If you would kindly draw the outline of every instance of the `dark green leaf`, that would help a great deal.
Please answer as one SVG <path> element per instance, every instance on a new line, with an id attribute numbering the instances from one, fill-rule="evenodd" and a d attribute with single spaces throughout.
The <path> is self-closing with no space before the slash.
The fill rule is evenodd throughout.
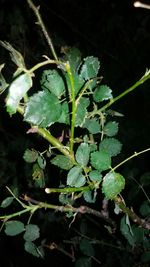
<path id="1" fill-rule="evenodd" d="M 22 222 L 14 220 L 10 221 L 9 221 L 5 223 L 5 233 L 9 236 L 15 236 L 19 234 L 25 230 L 24 224 Z"/>
<path id="2" fill-rule="evenodd" d="M 102 185 L 102 192 L 106 195 L 104 196 L 108 199 L 113 199 L 124 189 L 125 185 L 125 180 L 123 176 L 118 173 L 113 172 L 109 172 L 111 173 L 106 174 L 103 180 Z"/>
<path id="3" fill-rule="evenodd" d="M 95 118 L 91 119 L 85 119 L 85 123 L 84 123 L 83 127 L 87 128 L 90 133 L 95 134 L 100 133 L 100 125 L 99 120 L 98 120 Z"/>
<path id="4" fill-rule="evenodd" d="M 81 143 L 78 148 L 75 155 L 76 161 L 83 166 L 87 166 L 89 159 L 90 149 L 88 144 L 86 143 Z"/>
<path id="5" fill-rule="evenodd" d="M 96 151 L 92 153 L 91 154 L 91 165 L 96 169 L 102 171 L 109 169 L 111 166 L 111 159 L 108 153 L 104 151 Z"/>
<path id="6" fill-rule="evenodd" d="M 27 241 L 33 241 L 39 238 L 40 234 L 40 230 L 38 226 L 34 224 L 28 224 L 25 228 L 25 234 L 24 232 L 23 238 Z"/>
<path id="7" fill-rule="evenodd" d="M 40 154 L 39 156 L 38 154 L 37 162 L 39 166 L 41 169 L 45 169 L 46 165 L 46 161 L 42 154 Z"/>
<path id="8" fill-rule="evenodd" d="M 78 104 L 76 116 L 75 123 L 76 128 L 78 126 L 82 127 L 83 124 L 86 116 L 87 110 L 88 105 L 89 107 L 90 102 L 88 98 L 82 97 L 81 98 Z"/>
<path id="9" fill-rule="evenodd" d="M 130 230 L 129 226 L 126 221 L 126 216 L 123 216 L 122 220 L 121 218 L 120 230 L 123 235 L 127 240 L 131 246 L 134 246 L 135 244 L 135 240 L 133 235 Z"/>
<path id="10" fill-rule="evenodd" d="M 69 124 L 70 120 L 69 122 L 69 109 L 67 101 L 66 101 L 62 103 L 61 107 L 62 111 L 60 116 L 58 120 L 59 123 Z"/>
<path id="11" fill-rule="evenodd" d="M 150 172 L 147 172 L 143 174 L 140 179 L 140 184 L 141 182 L 142 186 L 145 186 L 150 185 Z"/>
<path id="12" fill-rule="evenodd" d="M 10 204 L 11 206 L 12 201 L 13 203 L 14 197 L 7 197 L 7 198 L 3 200 L 0 206 L 1 208 L 5 208 L 9 206 Z"/>
<path id="13" fill-rule="evenodd" d="M 35 125 L 37 125 L 41 127 L 48 127 L 59 119 L 61 114 L 61 105 L 59 102 L 58 98 L 53 94 L 48 91 L 41 91 L 36 94 L 35 94 L 31 97 L 30 97 L 29 101 L 25 110 L 24 119 L 26 121 Z"/>
<path id="14" fill-rule="evenodd" d="M 66 57 L 65 59 L 69 61 L 71 67 L 71 71 L 73 72 L 77 71 L 79 64 L 80 66 L 81 56 L 81 52 L 76 47 L 72 47 L 72 48 L 67 50 L 66 52 L 65 50 Z"/>
<path id="15" fill-rule="evenodd" d="M 108 122 L 104 127 L 103 130 L 104 134 L 110 137 L 116 135 L 118 131 L 118 123 L 114 121 L 112 121 Z"/>
<path id="16" fill-rule="evenodd" d="M 99 87 L 98 85 L 94 92 L 93 97 L 94 101 L 99 102 L 113 98 L 112 97 L 112 90 L 106 85 L 100 85 Z"/>
<path id="17" fill-rule="evenodd" d="M 86 202 L 91 203 L 95 203 L 96 199 L 97 191 L 96 193 L 96 189 L 94 192 L 90 190 L 86 191 L 83 193 L 83 196 Z"/>
<path id="18" fill-rule="evenodd" d="M 15 113 L 16 113 L 18 105 L 19 105 L 20 101 L 25 95 L 32 86 L 32 79 L 30 74 L 26 73 L 25 73 L 16 78 L 12 83 L 9 88 L 9 93 L 6 102 L 7 112 L 11 115 Z"/>
<path id="19" fill-rule="evenodd" d="M 27 241 L 26 241 L 24 245 L 25 251 L 26 251 L 34 256 L 39 257 L 40 257 L 41 254 L 38 248 L 33 242 Z"/>
<path id="20" fill-rule="evenodd" d="M 83 238 L 80 243 L 80 249 L 83 254 L 87 256 L 94 256 L 95 255 L 93 246 L 92 245 L 88 239 Z"/>
<path id="21" fill-rule="evenodd" d="M 58 155 L 54 157 L 51 161 L 51 163 L 61 168 L 61 169 L 68 170 L 72 168 L 73 166 L 73 162 L 70 160 L 71 159 L 63 155 Z"/>
<path id="22" fill-rule="evenodd" d="M 82 257 L 78 259 L 77 260 L 75 264 L 75 267 L 92 267 L 92 264 L 91 257 Z"/>
<path id="23" fill-rule="evenodd" d="M 0 67 L 0 94 L 2 94 L 9 85 L 9 83 L 8 85 L 4 77 L 1 72 L 2 68 L 3 70 L 4 64 L 1 64 Z"/>
<path id="24" fill-rule="evenodd" d="M 150 203 L 148 201 L 144 201 L 140 207 L 140 211 L 141 215 L 145 217 L 145 216 L 149 216 L 150 212 Z"/>
<path id="25" fill-rule="evenodd" d="M 35 150 L 33 149 L 29 150 L 31 149 L 26 149 L 25 154 L 24 152 L 23 158 L 26 162 L 31 163 L 35 162 L 36 161 L 38 156 L 38 152 Z"/>
<path id="26" fill-rule="evenodd" d="M 78 166 L 76 166 L 72 168 L 69 172 L 67 176 L 67 185 L 74 187 L 79 187 L 83 186 L 86 182 L 86 180 L 85 176 L 83 176 L 82 172 L 82 168 Z"/>
<path id="27" fill-rule="evenodd" d="M 149 251 L 145 251 L 145 253 L 144 251 L 141 257 L 141 261 L 144 263 L 149 263 L 150 261 L 150 252 Z"/>
<path id="28" fill-rule="evenodd" d="M 89 173 L 89 177 L 91 181 L 96 182 L 101 182 L 102 180 L 102 176 L 98 170 L 94 170 L 90 172 Z"/>
<path id="29" fill-rule="evenodd" d="M 118 155 L 120 152 L 122 148 L 122 144 L 117 139 L 113 138 L 104 138 L 100 143 L 99 148 L 101 151 L 105 151 L 110 154 L 111 157 L 114 156 Z"/>

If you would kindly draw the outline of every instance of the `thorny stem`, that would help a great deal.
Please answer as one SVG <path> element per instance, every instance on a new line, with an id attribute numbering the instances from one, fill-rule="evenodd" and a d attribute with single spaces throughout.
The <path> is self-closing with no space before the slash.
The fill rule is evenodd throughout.
<path id="1" fill-rule="evenodd" d="M 30 7 L 33 11 L 34 12 L 36 17 L 37 17 L 38 22 L 37 23 L 41 28 L 47 42 L 49 46 L 54 58 L 56 59 L 54 60 L 58 60 L 57 54 L 56 53 L 51 39 L 46 28 L 41 16 L 39 12 L 39 7 L 36 7 L 31 0 L 27 0 L 28 3 Z"/>

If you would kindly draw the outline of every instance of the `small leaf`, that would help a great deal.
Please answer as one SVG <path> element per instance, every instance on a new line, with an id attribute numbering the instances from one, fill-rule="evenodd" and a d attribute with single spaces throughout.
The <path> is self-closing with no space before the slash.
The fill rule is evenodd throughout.
<path id="1" fill-rule="evenodd" d="M 7 197 L 7 198 L 3 200 L 0 206 L 1 208 L 5 208 L 9 206 L 10 204 L 11 206 L 12 201 L 13 203 L 14 197 Z"/>
<path id="2" fill-rule="evenodd" d="M 38 226 L 34 224 L 28 224 L 25 228 L 25 234 L 24 232 L 23 238 L 27 241 L 33 241 L 39 238 L 40 234 L 40 230 Z"/>
<path id="3" fill-rule="evenodd" d="M 51 161 L 51 163 L 61 168 L 61 169 L 68 170 L 72 168 L 73 166 L 73 162 L 70 160 L 71 159 L 63 155 L 58 155 L 54 157 Z"/>
<path id="4" fill-rule="evenodd" d="M 106 85 L 102 85 L 98 86 L 94 92 L 93 97 L 94 101 L 99 102 L 113 98 L 112 97 L 112 90 Z"/>
<path id="5" fill-rule="evenodd" d="M 95 134 L 100 133 L 100 129 L 101 131 L 100 126 L 99 120 L 98 120 L 95 118 L 92 119 L 85 119 L 85 123 L 84 123 L 83 127 L 87 128 L 88 130 L 91 134 Z"/>
<path id="6" fill-rule="evenodd" d="M 104 134 L 110 137 L 116 135 L 118 131 L 118 123 L 114 121 L 112 121 L 108 122 L 104 127 L 103 130 Z"/>
<path id="7" fill-rule="evenodd" d="M 150 172 L 147 172 L 143 174 L 140 179 L 140 184 L 141 182 L 142 186 L 146 186 L 150 185 Z"/>
<path id="8" fill-rule="evenodd" d="M 5 233 L 9 236 L 14 236 L 19 234 L 25 230 L 24 224 L 22 222 L 14 220 L 10 221 L 9 221 L 5 223 Z"/>
<path id="9" fill-rule="evenodd" d="M 109 153 L 111 157 L 115 156 L 119 154 L 122 148 L 122 144 L 117 139 L 113 138 L 105 138 L 100 142 L 99 149 L 101 151 L 107 151 L 107 153 Z"/>
<path id="10" fill-rule="evenodd" d="M 87 166 L 89 159 L 90 149 L 88 144 L 86 143 L 81 143 L 78 148 L 75 155 L 76 161 L 83 166 Z"/>
<path id="11" fill-rule="evenodd" d="M 7 98 L 6 101 L 7 112 L 11 115 L 15 113 L 16 113 L 18 105 L 19 105 L 20 101 L 25 95 L 27 92 L 32 86 L 32 82 L 31 75 L 27 73 L 25 73 L 16 78 L 12 83 L 9 88 L 9 93 Z"/>
<path id="12" fill-rule="evenodd" d="M 90 102 L 88 98 L 82 97 L 81 98 L 79 102 L 77 107 L 77 111 L 75 120 L 75 124 L 76 128 L 78 126 L 82 127 L 83 123 L 84 123 L 87 111 L 87 107 L 89 106 Z"/>
<path id="13" fill-rule="evenodd" d="M 94 193 L 90 190 L 86 191 L 83 193 L 83 196 L 86 202 L 91 203 L 95 203 L 97 194 L 96 190 L 94 190 Z"/>
<path id="14" fill-rule="evenodd" d="M 96 151 L 92 153 L 91 154 L 91 165 L 96 169 L 102 171 L 109 169 L 111 166 L 111 159 L 108 153 L 104 151 Z"/>
<path id="15" fill-rule="evenodd" d="M 82 173 L 82 168 L 78 166 L 76 166 L 72 168 L 69 172 L 67 176 L 67 185 L 74 187 L 79 187 L 83 186 L 86 182 L 86 178 L 85 177 Z"/>
<path id="16" fill-rule="evenodd" d="M 113 199 L 124 189 L 125 185 L 125 180 L 123 176 L 118 173 L 113 172 L 109 172 L 111 173 L 106 174 L 103 180 L 102 185 L 102 192 L 106 195 L 104 196 L 108 199 Z"/>
<path id="17" fill-rule="evenodd" d="M 26 251 L 34 256 L 39 257 L 40 257 L 40 253 L 41 254 L 38 248 L 33 242 L 27 241 L 26 241 L 24 245 L 25 251 Z"/>
<path id="18" fill-rule="evenodd" d="M 81 54 L 80 50 L 75 47 L 70 48 L 69 50 L 69 47 L 67 51 L 64 51 L 66 55 L 66 60 L 68 60 L 70 64 L 71 68 L 72 73 L 73 72 L 77 71 L 78 67 L 80 64 L 81 58 Z"/>
<path id="19" fill-rule="evenodd" d="M 42 75 L 41 84 L 42 89 L 47 89 L 56 96 L 56 97 L 61 98 L 61 97 L 64 93 L 65 91 L 65 87 L 64 82 L 62 78 L 57 70 L 44 70 Z"/>
<path id="20" fill-rule="evenodd" d="M 29 150 L 31 149 L 26 149 L 25 154 L 24 152 L 23 158 L 26 162 L 31 163 L 35 162 L 36 161 L 38 156 L 38 152 L 35 150 L 33 149 Z"/>
<path id="21" fill-rule="evenodd" d="M 123 216 L 122 220 L 121 218 L 120 230 L 123 235 L 127 240 L 131 246 L 134 246 L 135 245 L 135 241 L 134 237 L 131 233 L 130 229 L 127 223 L 126 222 L 126 216 Z"/>
<path id="22" fill-rule="evenodd" d="M 150 213 L 150 205 L 148 201 L 144 201 L 140 207 L 140 211 L 141 215 L 145 217 L 149 215 Z"/>
<path id="23" fill-rule="evenodd" d="M 40 91 L 32 96 L 29 100 L 26 107 L 24 116 L 24 120 L 35 125 L 42 127 L 47 127 L 54 123 L 60 118 L 61 112 L 61 105 L 59 102 L 58 98 L 53 94 L 48 91 Z"/>
<path id="24" fill-rule="evenodd" d="M 94 170 L 90 172 L 89 173 L 89 177 L 91 181 L 96 182 L 101 182 L 102 180 L 102 176 L 99 171 L 95 170 Z"/>
<path id="25" fill-rule="evenodd" d="M 77 260 L 75 264 L 75 267 L 92 267 L 92 262 L 91 257 L 81 257 L 78 259 Z"/>
<path id="26" fill-rule="evenodd" d="M 88 239 L 83 238 L 80 242 L 80 249 L 83 254 L 87 256 L 94 256 L 95 254 L 94 249 L 92 245 Z"/>
<path id="27" fill-rule="evenodd" d="M 40 154 L 39 156 L 38 154 L 37 162 L 39 166 L 41 169 L 45 169 L 46 165 L 46 161 L 42 154 Z"/>
<path id="28" fill-rule="evenodd" d="M 8 85 L 4 77 L 1 72 L 2 68 L 3 70 L 4 64 L 1 64 L 0 67 L 0 94 L 2 94 L 9 85 L 9 83 Z"/>

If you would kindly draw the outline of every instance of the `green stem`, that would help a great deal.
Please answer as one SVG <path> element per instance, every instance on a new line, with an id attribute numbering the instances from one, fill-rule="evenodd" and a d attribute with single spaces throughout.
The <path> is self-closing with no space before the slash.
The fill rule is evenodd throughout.
<path id="1" fill-rule="evenodd" d="M 61 61 L 48 59 L 44 61 L 37 64 L 29 70 L 27 71 L 30 73 L 32 73 L 36 70 L 45 65 L 49 64 L 53 64 L 62 65 L 63 63 Z"/>
<path id="2" fill-rule="evenodd" d="M 85 186 L 78 188 L 74 187 L 68 188 L 46 188 L 45 191 L 47 193 L 65 193 L 63 194 L 78 192 L 82 191 L 83 192 L 90 190 L 94 188 L 94 184 L 86 186 Z"/>
<path id="3" fill-rule="evenodd" d="M 0 216 L 0 220 L 8 220 L 14 217 L 16 217 L 28 212 L 31 212 L 33 209 L 32 205 L 31 207 L 29 206 L 27 206 L 27 208 L 23 210 L 16 212 L 12 214 Z M 39 208 L 37 205 L 37 210 Z M 35 210 L 35 207 L 34 208 Z"/>
<path id="4" fill-rule="evenodd" d="M 27 0 L 28 3 L 30 7 L 33 11 L 34 12 L 36 17 L 37 17 L 38 21 L 37 23 L 41 28 L 47 42 L 50 48 L 54 58 L 57 60 L 58 60 L 57 54 L 56 53 L 51 39 L 45 26 L 41 16 L 39 12 L 39 8 L 35 6 L 31 0 Z"/>

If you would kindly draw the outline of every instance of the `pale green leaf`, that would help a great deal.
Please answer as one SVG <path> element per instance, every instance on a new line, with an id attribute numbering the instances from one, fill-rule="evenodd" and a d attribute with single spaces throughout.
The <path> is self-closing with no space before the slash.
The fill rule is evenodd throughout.
<path id="1" fill-rule="evenodd" d="M 117 139 L 113 138 L 105 138 L 100 142 L 99 149 L 99 150 L 104 151 L 105 151 L 110 154 L 111 157 L 114 156 L 118 155 L 121 151 L 122 147 L 122 144 Z"/>
<path id="2" fill-rule="evenodd" d="M 13 203 L 14 197 L 8 197 L 6 198 L 5 198 L 2 202 L 0 206 L 1 208 L 5 208 L 9 206 L 10 204 L 11 206 L 12 201 Z"/>
<path id="3" fill-rule="evenodd" d="M 34 256 L 39 257 L 40 257 L 41 254 L 38 248 L 34 243 L 30 241 L 26 241 L 24 245 L 24 247 L 25 251 L 26 251 Z"/>
<path id="4" fill-rule="evenodd" d="M 38 156 L 38 152 L 36 150 L 32 149 L 26 149 L 26 151 L 24 153 L 23 158 L 26 162 L 31 163 L 35 162 L 37 160 Z"/>
<path id="5" fill-rule="evenodd" d="M 58 99 L 55 95 L 51 93 L 47 90 L 48 91 L 41 91 L 35 94 L 31 97 L 30 96 L 29 102 L 28 102 L 26 107 L 24 116 L 24 120 L 35 125 L 37 125 L 41 127 L 47 127 L 54 123 L 60 118 L 61 112 L 61 104 L 60 104 Z"/>
<path id="6" fill-rule="evenodd" d="M 82 173 L 82 168 L 78 166 L 76 166 L 71 169 L 70 170 L 68 173 L 67 178 L 67 185 L 74 187 L 79 187 L 83 186 L 86 182 L 86 178 L 85 177 Z"/>
<path id="7" fill-rule="evenodd" d="M 78 126 L 82 127 L 83 123 L 84 123 L 87 111 L 87 107 L 89 106 L 90 102 L 88 98 L 82 97 L 81 98 L 79 102 L 77 107 L 77 111 L 75 120 L 75 124 L 76 128 Z"/>
<path id="8" fill-rule="evenodd" d="M 113 199 L 124 189 L 125 185 L 125 180 L 123 176 L 118 173 L 112 172 L 108 172 L 110 173 L 106 174 L 103 180 L 102 185 L 102 192 L 106 195 L 104 196 L 108 199 Z"/>
<path id="9" fill-rule="evenodd" d="M 9 88 L 9 93 L 7 98 L 6 101 L 7 112 L 11 115 L 17 112 L 17 108 L 21 100 L 32 86 L 32 79 L 30 74 L 26 73 L 25 73 L 16 78 L 12 83 Z"/>
<path id="10" fill-rule="evenodd" d="M 39 238 L 40 234 L 40 230 L 38 226 L 34 224 L 28 224 L 25 228 L 25 232 L 23 236 L 24 240 L 29 241 L 33 241 Z"/>
<path id="11" fill-rule="evenodd" d="M 51 161 L 51 163 L 61 168 L 61 169 L 68 170 L 72 168 L 73 166 L 73 162 L 66 156 L 62 155 L 58 155 L 54 157 Z"/>
<path id="12" fill-rule="evenodd" d="M 14 220 L 10 220 L 12 221 L 7 221 L 5 224 L 5 233 L 9 236 L 15 236 L 19 234 L 25 230 L 24 224 L 22 222 Z"/>
<path id="13" fill-rule="evenodd" d="M 41 82 L 40 80 L 42 89 L 47 89 L 52 93 L 59 98 L 64 94 L 65 90 L 65 85 L 63 79 L 58 71 L 54 69 L 55 70 L 50 70 L 50 69 L 48 70 L 44 70 L 43 74 L 42 75 Z"/>
<path id="14" fill-rule="evenodd" d="M 96 151 L 92 153 L 91 154 L 91 165 L 96 169 L 102 171 L 109 169 L 111 166 L 111 158 L 107 152 L 103 151 Z"/>
<path id="15" fill-rule="evenodd" d="M 99 87 L 98 85 L 94 92 L 93 97 L 94 101 L 99 102 L 113 98 L 112 97 L 112 90 L 106 85 L 100 85 Z"/>
<path id="16" fill-rule="evenodd" d="M 110 137 L 116 135 L 118 131 L 118 123 L 114 121 L 111 121 L 109 122 L 104 126 L 103 131 L 104 134 Z"/>
<path id="17" fill-rule="evenodd" d="M 86 143 L 81 143 L 78 148 L 75 155 L 76 161 L 83 166 L 87 166 L 89 159 L 90 149 L 88 144 Z"/>
<path id="18" fill-rule="evenodd" d="M 91 134 L 95 134 L 100 133 L 100 129 L 101 131 L 100 126 L 99 120 L 95 119 L 97 118 L 90 119 L 86 118 L 85 121 L 84 125 L 82 126 L 85 127 L 87 130 L 88 128 L 88 130 Z"/>

